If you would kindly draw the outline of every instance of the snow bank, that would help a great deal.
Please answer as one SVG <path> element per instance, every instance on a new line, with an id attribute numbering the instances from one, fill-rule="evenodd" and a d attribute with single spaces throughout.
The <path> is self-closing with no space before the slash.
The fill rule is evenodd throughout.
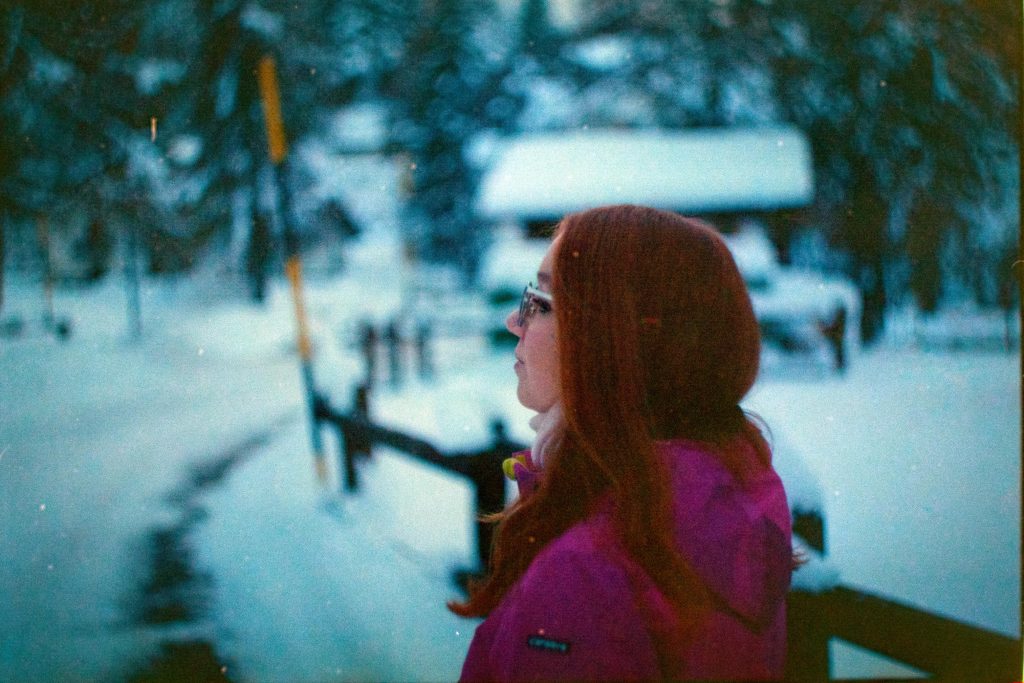
<path id="1" fill-rule="evenodd" d="M 794 570 L 791 582 L 791 589 L 817 594 L 827 591 L 838 586 L 840 582 L 840 573 L 838 568 L 818 552 L 810 547 L 797 536 L 794 536 L 793 549 L 804 562 Z"/>
<path id="2" fill-rule="evenodd" d="M 477 621 L 458 618 L 446 610 L 445 601 L 459 596 L 447 572 L 468 561 L 470 516 L 467 491 L 460 500 L 457 485 L 424 490 L 429 472 L 405 473 L 392 462 L 372 463 L 361 495 L 334 501 L 315 485 L 307 452 L 295 445 L 304 443 L 303 431 L 291 428 L 208 498 L 209 521 L 197 531 L 201 567 L 215 576 L 213 615 L 215 636 L 222 656 L 234 665 L 229 673 L 237 680 L 267 681 L 384 680 L 421 681 L 456 680 Z M 435 542 L 435 553 L 425 552 L 401 533 L 402 526 L 414 526 L 416 521 L 427 524 L 418 528 L 420 537 Z M 433 496 L 431 508 L 393 501 L 394 510 L 386 510 L 387 501 L 420 490 Z"/>

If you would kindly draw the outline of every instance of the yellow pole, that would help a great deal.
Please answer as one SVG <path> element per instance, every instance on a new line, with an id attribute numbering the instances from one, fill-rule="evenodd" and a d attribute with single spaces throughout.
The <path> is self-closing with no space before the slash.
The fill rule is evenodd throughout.
<path id="1" fill-rule="evenodd" d="M 295 312 L 297 341 L 310 418 L 311 437 L 316 475 L 321 484 L 326 483 L 327 476 L 326 465 L 315 410 L 315 386 L 312 368 L 312 346 L 310 342 L 302 293 L 302 270 L 297 238 L 290 221 L 290 202 L 286 184 L 282 180 L 280 169 L 287 153 L 274 58 L 265 54 L 258 63 L 257 76 L 263 108 L 269 152 L 280 200 L 284 238 L 286 274 L 290 282 Z"/>
<path id="2" fill-rule="evenodd" d="M 276 73 L 275 60 L 269 55 L 265 55 L 260 60 L 257 73 L 264 113 L 270 157 L 274 165 L 279 165 L 284 159 L 287 153 Z"/>

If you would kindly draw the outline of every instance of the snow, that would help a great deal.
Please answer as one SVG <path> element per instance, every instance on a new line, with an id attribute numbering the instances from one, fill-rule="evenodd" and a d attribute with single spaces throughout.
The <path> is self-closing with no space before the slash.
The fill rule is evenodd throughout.
<path id="1" fill-rule="evenodd" d="M 612 71 L 623 68 L 632 59 L 631 48 L 627 39 L 617 36 L 599 36 L 576 46 L 572 51 L 574 60 L 594 71 Z"/>
<path id="2" fill-rule="evenodd" d="M 137 90 L 144 95 L 155 95 L 165 83 L 177 83 L 185 73 L 185 66 L 177 61 L 161 59 L 148 59 L 141 64 L 135 74 L 135 82 Z"/>
<path id="3" fill-rule="evenodd" d="M 900 598 L 915 605 L 1015 637 L 1020 635 L 1020 415 L 1020 357 L 1018 353 L 939 353 L 897 348 L 883 348 L 863 353 L 847 375 L 819 378 L 812 387 L 801 379 L 766 381 L 757 387 L 747 404 L 771 424 L 782 426 L 821 483 L 825 496 L 828 560 L 839 568 L 844 583 Z"/>
<path id="4" fill-rule="evenodd" d="M 532 131 L 549 130 L 565 127 L 580 117 L 580 108 L 573 103 L 574 90 L 567 84 L 552 78 L 535 76 L 525 80 L 521 87 L 526 96 L 526 104 L 517 121 L 517 127 L 522 130 Z"/>
<path id="5" fill-rule="evenodd" d="M 506 358 L 494 358 L 451 376 L 428 382 L 412 382 L 398 390 L 383 388 L 372 403 L 373 415 L 387 424 L 431 442 L 444 452 L 481 450 L 491 443 L 491 424 L 498 419 L 508 426 L 511 439 L 528 444 L 534 435 L 525 423 L 532 414 L 516 402 L 514 386 L 509 381 L 511 367 Z"/>
<path id="6" fill-rule="evenodd" d="M 64 344 L 45 334 L 38 320 L 43 300 L 39 283 L 8 278 L 3 317 L 19 316 L 28 323 L 22 338 L 0 338 L 0 592 L 11 597 L 0 619 L 0 680 L 116 679 L 144 663 L 166 639 L 207 638 L 237 680 L 450 680 L 456 678 L 475 623 L 452 617 L 443 602 L 458 596 L 449 572 L 473 565 L 471 494 L 464 481 L 393 452 L 381 451 L 361 469 L 362 490 L 357 495 L 339 495 L 335 443 L 327 436 L 331 477 L 326 490 L 315 481 L 294 340 L 292 307 L 285 283 L 275 282 L 266 308 L 255 308 L 187 281 L 146 281 L 142 293 L 144 339 L 128 343 L 121 284 L 112 280 L 90 289 L 57 289 L 54 311 L 72 322 L 73 334 Z M 827 554 L 796 572 L 797 585 L 826 587 L 837 580 L 1013 636 L 1020 636 L 1020 357 L 1018 352 L 934 352 L 898 342 L 863 351 L 845 375 L 799 370 L 799 361 L 770 366 L 745 405 L 767 420 L 793 505 L 825 510 Z M 372 412 L 453 450 L 486 439 L 492 416 L 505 416 L 512 438 L 528 441 L 527 413 L 513 401 L 510 355 L 458 339 L 438 345 L 438 378 L 376 392 L 371 399 Z M 348 249 L 341 277 L 307 282 L 306 301 L 318 357 L 315 375 L 341 406 L 361 373 L 350 331 L 356 319 L 383 320 L 402 307 L 399 244 L 387 235 L 369 235 Z M 199 570 L 211 577 L 209 606 L 197 622 L 174 626 L 138 626 L 130 618 L 146 574 L 143 542 L 148 533 L 191 516 L 197 520 L 191 534 Z M 246 442 L 252 451 L 217 485 L 198 492 L 193 509 L 182 509 L 173 497 L 195 470 Z M 835 675 L 871 675 L 889 666 L 835 642 Z"/>
<path id="7" fill-rule="evenodd" d="M 247 3 L 241 14 L 241 25 L 259 34 L 267 40 L 280 40 L 284 30 L 284 19 L 281 15 L 264 9 L 255 3 Z"/>
<path id="8" fill-rule="evenodd" d="M 60 85 L 64 84 L 71 79 L 74 73 L 74 67 L 66 61 L 53 56 L 49 54 L 40 54 L 32 61 L 32 78 L 36 80 L 56 85 Z"/>
<path id="9" fill-rule="evenodd" d="M 771 280 L 778 272 L 780 265 L 775 253 L 775 249 L 764 230 L 759 224 L 743 223 L 735 234 L 723 236 L 735 260 L 739 270 L 747 282 L 766 282 Z"/>
<path id="10" fill-rule="evenodd" d="M 602 130 L 528 134 L 508 141 L 506 148 L 483 178 L 477 202 L 480 214 L 494 219 L 550 217 L 594 206 L 618 203 L 638 203 L 689 213 L 722 210 L 766 209 L 805 204 L 812 198 L 813 186 L 809 143 L 801 132 L 789 127 L 763 127 L 755 128 L 702 129 L 676 133 Z"/>
<path id="11" fill-rule="evenodd" d="M 167 150 L 168 157 L 177 163 L 182 166 L 190 166 L 198 161 L 202 152 L 202 140 L 198 136 L 190 135 L 179 135 L 173 139 Z"/>
<path id="12" fill-rule="evenodd" d="M 1020 317 L 1003 311 L 984 310 L 969 304 L 949 308 L 930 314 L 923 314 L 911 307 L 891 310 L 886 319 L 888 335 L 904 344 L 931 350 L 969 348 L 986 350 L 1005 349 L 1008 344 L 1017 347 L 1021 338 Z"/>
<path id="13" fill-rule="evenodd" d="M 137 550 L 147 528 L 165 523 L 171 515 L 165 497 L 191 467 L 238 440 L 296 412 L 297 372 L 288 356 L 263 357 L 258 374 L 250 373 L 248 360 L 219 356 L 167 335 L 133 347 L 123 342 L 123 334 L 105 326 L 111 317 L 91 314 L 91 309 L 122 303 L 103 289 L 89 297 L 58 297 L 58 311 L 75 319 L 74 337 L 63 345 L 32 330 L 30 338 L 0 342 L 0 517 L 1 591 L 9 598 L 0 622 L 0 678 L 7 680 L 108 680 L 122 674 L 121 667 L 152 652 L 157 639 L 148 629 L 126 629 L 125 606 L 143 577 Z M 30 301 L 23 288 L 11 288 L 11 308 Z"/>
<path id="14" fill-rule="evenodd" d="M 331 143 L 339 149 L 356 152 L 372 152 L 383 148 L 387 138 L 386 120 L 387 112 L 381 105 L 370 103 L 360 103 L 339 110 L 330 123 Z"/>
<path id="15" fill-rule="evenodd" d="M 761 224 L 754 220 L 741 221 L 738 232 L 723 236 L 749 288 L 753 306 L 759 319 L 801 324 L 811 327 L 809 337 L 817 335 L 814 329 L 819 322 L 831 321 L 840 307 L 846 312 L 844 343 L 848 350 L 855 353 L 860 347 L 860 322 L 862 307 L 860 293 L 850 281 L 840 276 L 822 273 L 816 270 L 780 265 L 776 253 Z"/>
<path id="16" fill-rule="evenodd" d="M 315 483 L 302 429 L 295 425 L 214 495 L 209 502 L 210 522 L 202 527 L 197 541 L 202 550 L 199 564 L 217 577 L 214 624 L 220 650 L 240 680 L 263 681 L 384 680 L 456 680 L 475 624 L 447 612 L 443 601 L 457 596 L 446 573 L 450 565 L 469 563 L 471 493 L 457 481 L 437 482 L 438 476 L 380 454 L 363 472 L 364 491 L 326 511 L 323 492 Z M 424 551 L 416 547 L 425 540 L 434 547 Z M 440 518 L 446 520 L 443 527 L 430 523 Z"/>
<path id="17" fill-rule="evenodd" d="M 791 586 L 795 589 L 811 593 L 820 593 L 836 587 L 840 582 L 840 574 L 838 568 L 823 555 L 807 545 L 797 535 L 794 539 L 793 547 L 803 562 L 798 570 L 793 574 Z"/>
<path id="18" fill-rule="evenodd" d="M 342 203 L 350 213 L 355 223 L 366 230 L 366 241 L 396 245 L 398 238 L 395 230 L 381 230 L 379 226 L 395 226 L 398 222 L 398 198 L 401 192 L 401 170 L 398 160 L 371 154 L 334 154 L 329 148 L 310 140 L 298 146 L 295 156 L 310 176 L 313 184 L 296 197 L 296 204 L 319 204 L 333 199 Z M 382 249 L 371 252 L 372 258 L 384 258 L 388 260 L 375 269 L 359 270 L 360 273 L 375 279 L 384 279 L 393 273 L 388 269 L 400 265 L 400 249 Z"/>

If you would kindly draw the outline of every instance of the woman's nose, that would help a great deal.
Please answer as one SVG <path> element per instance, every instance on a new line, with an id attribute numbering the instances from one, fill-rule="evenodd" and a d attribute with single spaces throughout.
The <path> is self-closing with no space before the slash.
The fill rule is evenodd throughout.
<path id="1" fill-rule="evenodd" d="M 518 324 L 518 311 L 511 311 L 505 320 L 505 325 L 509 332 L 510 332 L 517 337 L 521 337 L 522 329 Z"/>

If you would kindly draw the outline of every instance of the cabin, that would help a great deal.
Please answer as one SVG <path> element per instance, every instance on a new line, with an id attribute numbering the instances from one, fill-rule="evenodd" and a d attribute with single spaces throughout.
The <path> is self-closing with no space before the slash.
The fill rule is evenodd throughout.
<path id="1" fill-rule="evenodd" d="M 481 261 L 480 281 L 493 303 L 504 305 L 517 296 L 543 254 L 551 228 L 565 213 L 607 204 L 636 203 L 701 217 L 721 229 L 746 279 L 766 342 L 785 352 L 826 350 L 832 364 L 841 371 L 848 361 L 850 343 L 855 343 L 861 303 L 855 286 L 840 278 L 795 270 L 780 264 L 765 227 L 773 220 L 793 220 L 814 201 L 814 186 L 811 147 L 805 134 L 789 125 L 762 127 L 697 129 L 677 131 L 643 130 L 588 130 L 528 134 L 497 144 L 480 184 L 475 206 L 478 216 L 494 230 L 494 242 Z"/>

